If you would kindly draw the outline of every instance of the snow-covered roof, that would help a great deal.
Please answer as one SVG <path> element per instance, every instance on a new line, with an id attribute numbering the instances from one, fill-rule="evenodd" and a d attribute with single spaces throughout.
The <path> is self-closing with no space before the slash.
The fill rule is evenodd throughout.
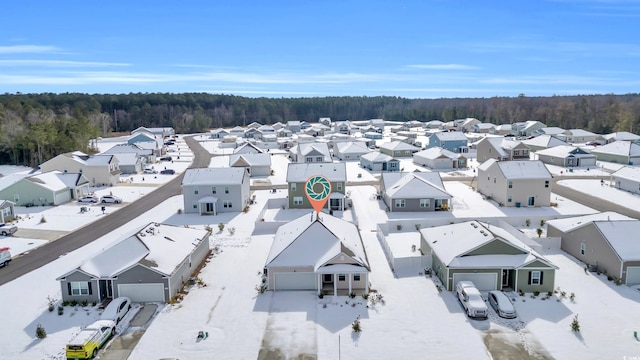
<path id="1" fill-rule="evenodd" d="M 432 147 L 419 152 L 413 154 L 414 157 L 421 157 L 427 159 L 436 159 L 444 157 L 449 158 L 454 160 L 460 158 L 462 154 L 455 153 L 443 148 L 439 147 Z"/>
<path id="2" fill-rule="evenodd" d="M 266 153 L 248 153 L 246 154 L 238 154 L 230 155 L 229 160 L 229 165 L 232 166 L 239 160 L 243 160 L 250 166 L 271 166 L 271 156 Z"/>
<path id="3" fill-rule="evenodd" d="M 522 142 L 527 145 L 535 146 L 540 147 L 552 147 L 560 145 L 568 145 L 568 143 L 564 141 L 550 135 L 544 134 L 531 139 L 523 140 Z"/>
<path id="4" fill-rule="evenodd" d="M 139 162 L 140 157 L 137 153 L 133 153 L 130 152 L 126 153 L 116 153 L 112 155 L 117 159 L 118 163 L 120 166 L 127 165 L 134 165 Z"/>
<path id="5" fill-rule="evenodd" d="M 389 142 L 381 144 L 380 147 L 382 149 L 386 149 L 394 151 L 403 150 L 419 151 L 419 148 L 410 144 L 400 141 L 391 141 L 393 142 Z"/>
<path id="6" fill-rule="evenodd" d="M 342 182 L 346 181 L 346 164 L 343 162 L 339 162 L 335 163 L 292 163 L 288 164 L 286 180 L 288 183 L 295 182 L 306 182 L 312 175 L 322 175 L 332 182 Z"/>
<path id="7" fill-rule="evenodd" d="M 563 129 L 559 127 L 545 127 L 534 131 L 539 134 L 557 135 L 565 132 L 565 129 Z"/>
<path id="8" fill-rule="evenodd" d="M 618 255 L 623 261 L 640 261 L 640 239 L 636 236 L 629 236 L 632 234 L 636 234 L 640 233 L 640 221 L 635 219 L 622 221 L 595 221 L 594 224 Z"/>
<path id="9" fill-rule="evenodd" d="M 108 155 L 97 155 L 89 157 L 85 162 L 85 165 L 90 166 L 106 166 L 110 164 L 113 159 L 113 155 L 106 154 Z"/>
<path id="10" fill-rule="evenodd" d="M 537 151 L 536 154 L 539 154 L 549 156 L 554 156 L 560 158 L 571 156 L 578 157 L 595 157 L 595 155 L 592 155 L 583 150 L 582 150 L 577 147 L 569 145 L 561 145 Z"/>
<path id="11" fill-rule="evenodd" d="M 478 169 L 482 171 L 486 171 L 490 167 L 494 165 L 498 167 L 504 176 L 505 179 L 551 179 L 552 175 L 542 161 L 536 160 L 501 161 L 497 161 L 494 159 L 489 159 L 479 166 Z"/>
<path id="12" fill-rule="evenodd" d="M 569 136 L 574 136 L 578 137 L 583 136 L 592 136 L 596 135 L 595 133 L 582 129 L 569 129 L 571 130 L 567 130 L 563 133 Z"/>
<path id="13" fill-rule="evenodd" d="M 300 156 L 315 155 L 322 155 L 326 157 L 330 158 L 330 152 L 327 143 L 321 143 L 316 142 L 312 143 L 301 143 L 297 145 L 297 152 Z"/>
<path id="14" fill-rule="evenodd" d="M 624 132 L 616 132 L 604 135 L 602 137 L 608 140 L 612 139 L 618 141 L 636 141 L 640 140 L 640 135 L 635 134 L 628 132 L 622 131 Z"/>
<path id="15" fill-rule="evenodd" d="M 14 173 L 6 176 L 0 177 L 0 190 L 2 190 L 8 187 L 29 176 L 31 175 L 24 173 Z"/>
<path id="16" fill-rule="evenodd" d="M 145 245 L 134 236 L 131 236 L 102 251 L 82 264 L 79 268 L 82 271 L 99 278 L 107 278 L 137 263 L 146 256 L 149 252 Z"/>
<path id="17" fill-rule="evenodd" d="M 63 190 L 68 188 L 65 182 L 58 176 L 63 173 L 59 171 L 52 171 L 43 173 L 31 176 L 26 179 L 52 191 L 58 191 Z"/>
<path id="18" fill-rule="evenodd" d="M 240 154 L 259 153 L 263 153 L 264 151 L 253 144 L 248 142 L 246 142 L 241 145 L 237 147 L 233 150 L 233 154 Z"/>
<path id="19" fill-rule="evenodd" d="M 416 199 L 419 198 L 452 198 L 452 196 L 445 190 L 439 172 L 419 172 L 401 173 L 393 172 L 391 173 L 383 173 L 382 178 L 385 188 L 386 194 L 392 198 Z"/>
<path id="20" fill-rule="evenodd" d="M 516 268 L 535 260 L 536 260 L 536 257 L 529 253 L 528 253 L 514 255 L 500 254 L 481 255 L 457 257 L 452 260 L 449 264 L 450 267 L 461 268 Z"/>
<path id="21" fill-rule="evenodd" d="M 613 142 L 593 149 L 590 153 L 601 154 L 606 154 L 626 156 L 640 156 L 640 145 L 627 141 L 615 141 Z"/>
<path id="22" fill-rule="evenodd" d="M 457 131 L 445 131 L 443 132 L 438 132 L 433 134 L 432 136 L 434 136 L 438 138 L 442 141 L 467 141 L 467 139 L 463 132 Z"/>
<path id="23" fill-rule="evenodd" d="M 133 144 L 118 144 L 103 152 L 100 154 L 110 154 L 131 153 L 135 153 L 141 155 L 152 155 L 152 149 L 144 149 L 139 146 L 140 143 L 135 143 Z"/>
<path id="24" fill-rule="evenodd" d="M 225 185 L 242 184 L 245 175 L 247 174 L 245 168 L 193 168 L 191 169 L 187 169 L 184 175 L 182 183 L 183 186 L 188 185 Z"/>
<path id="25" fill-rule="evenodd" d="M 569 232 L 595 221 L 612 221 L 631 220 L 632 218 L 626 216 L 615 212 L 603 212 L 599 213 L 581 216 L 558 219 L 550 220 L 547 221 L 547 225 L 550 225 L 562 232 Z"/>
<path id="26" fill-rule="evenodd" d="M 389 155 L 381 153 L 377 151 L 372 151 L 368 153 L 361 156 L 360 158 L 371 162 L 387 162 L 393 160 L 393 157 Z"/>
<path id="27" fill-rule="evenodd" d="M 342 142 L 337 144 L 336 146 L 339 152 L 343 154 L 352 153 L 360 154 L 361 153 L 367 153 L 371 151 L 368 148 L 365 143 L 360 141 L 354 142 L 348 141 L 350 142 Z"/>
<path id="28" fill-rule="evenodd" d="M 369 265 L 359 231 L 353 223 L 325 214 L 310 213 L 279 227 L 274 238 L 266 263 L 266 267 L 312 267 L 317 270 L 328 261 L 342 253 L 346 254 L 357 261 L 359 265 L 368 269 Z"/>
<path id="29" fill-rule="evenodd" d="M 640 182 L 640 168 L 636 167 L 624 166 L 612 174 L 612 177 L 617 178 L 619 178 Z"/>
<path id="30" fill-rule="evenodd" d="M 84 178 L 84 183 L 89 183 L 89 180 L 80 173 L 58 173 L 57 176 L 60 180 L 60 181 L 64 183 L 67 188 L 71 189 L 75 188 Z"/>

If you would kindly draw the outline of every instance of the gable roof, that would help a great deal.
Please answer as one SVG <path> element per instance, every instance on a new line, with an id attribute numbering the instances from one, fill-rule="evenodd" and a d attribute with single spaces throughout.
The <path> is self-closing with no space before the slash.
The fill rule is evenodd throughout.
<path id="1" fill-rule="evenodd" d="M 300 156 L 317 155 L 321 155 L 328 158 L 332 158 L 331 157 L 327 143 L 322 143 L 315 142 L 311 143 L 301 143 L 297 145 L 297 152 Z"/>
<path id="2" fill-rule="evenodd" d="M 288 183 L 295 182 L 306 182 L 312 175 L 322 175 L 332 182 L 342 182 L 346 181 L 346 164 L 343 162 L 339 162 L 335 163 L 288 163 L 286 180 Z"/>
<path id="3" fill-rule="evenodd" d="M 614 142 L 595 148 L 590 153 L 601 154 L 606 154 L 626 156 L 640 156 L 640 145 L 627 141 L 614 141 Z"/>
<path id="4" fill-rule="evenodd" d="M 356 154 L 367 153 L 371 151 L 372 150 L 369 150 L 364 142 L 359 142 L 361 141 L 354 142 L 350 141 L 348 142 L 342 142 L 337 144 L 336 146 L 339 152 L 343 154 L 350 153 L 358 153 Z"/>
<path id="5" fill-rule="evenodd" d="M 271 166 L 271 156 L 266 153 L 248 153 L 246 154 L 238 154 L 230 155 L 229 160 L 229 165 L 233 166 L 239 161 L 244 161 L 247 165 L 252 166 Z"/>
<path id="6" fill-rule="evenodd" d="M 497 166 L 505 179 L 551 179 L 552 175 L 542 161 L 536 160 L 503 161 L 497 161 L 494 159 L 489 159 L 479 166 L 478 165 L 478 170 L 485 171 L 493 166 Z"/>
<path id="7" fill-rule="evenodd" d="M 278 267 L 312 267 L 316 270 L 328 261 L 342 253 L 346 254 L 356 261 L 359 266 L 369 269 L 369 264 L 359 231 L 354 224 L 326 214 L 318 214 L 312 213 L 298 218 L 279 227 L 275 236 L 265 266 Z"/>
<path id="8" fill-rule="evenodd" d="M 604 212 L 600 213 L 592 214 L 581 216 L 558 219 L 548 220 L 546 224 L 550 225 L 563 232 L 568 232 L 573 231 L 590 223 L 596 221 L 610 221 L 631 220 L 632 218 L 626 216 L 615 212 Z"/>
<path id="9" fill-rule="evenodd" d="M 182 186 L 189 185 L 235 185 L 242 184 L 248 172 L 243 168 L 227 167 L 229 168 L 195 168 L 187 169 L 182 180 Z"/>
<path id="10" fill-rule="evenodd" d="M 531 139 L 523 140 L 522 142 L 527 145 L 535 146 L 540 147 L 552 147 L 560 145 L 568 145 L 568 143 L 562 140 L 547 134 L 537 136 Z"/>
<path id="11" fill-rule="evenodd" d="M 407 150 L 416 151 L 420 150 L 419 148 L 410 144 L 400 141 L 391 141 L 393 142 L 384 143 L 380 145 L 380 148 L 394 151 L 403 150 Z"/>
<path id="12" fill-rule="evenodd" d="M 368 153 L 361 156 L 360 158 L 371 162 L 388 162 L 394 159 L 393 158 L 393 157 L 389 155 L 381 153 L 377 151 L 372 151 Z"/>
<path id="13" fill-rule="evenodd" d="M 428 159 L 448 158 L 454 160 L 464 157 L 462 154 L 456 153 L 440 147 L 432 147 L 419 152 L 413 154 L 414 157 L 422 157 Z"/>
<path id="14" fill-rule="evenodd" d="M 442 141 L 468 141 L 467 137 L 462 132 L 458 131 L 445 131 L 443 132 L 437 132 L 431 135 L 436 137 Z"/>
<path id="15" fill-rule="evenodd" d="M 640 233 L 640 221 L 635 219 L 630 220 L 612 221 L 594 221 L 593 223 L 613 249 L 618 255 L 622 261 L 636 261 L 640 260 L 640 242 L 637 236 L 628 236 L 631 234 L 636 234 Z"/>
<path id="16" fill-rule="evenodd" d="M 625 166 L 614 172 L 611 176 L 615 178 L 619 178 L 624 179 L 640 182 L 640 168 L 636 167 Z"/>
<path id="17" fill-rule="evenodd" d="M 237 147 L 233 150 L 233 154 L 242 154 L 259 153 L 263 153 L 264 151 L 253 144 L 248 142 L 245 142 L 245 143 Z"/>
<path id="18" fill-rule="evenodd" d="M 411 172 L 409 173 L 383 173 L 382 176 L 383 183 L 385 184 L 385 191 L 388 196 L 392 198 L 416 199 L 417 198 L 452 198 L 452 195 L 445 191 L 439 172 Z"/>
<path id="19" fill-rule="evenodd" d="M 578 147 L 573 146 L 569 145 L 561 145 L 537 151 L 536 154 L 540 154 L 550 156 L 556 156 L 560 158 L 569 157 L 595 157 L 595 155 L 592 155 Z"/>
<path id="20" fill-rule="evenodd" d="M 604 135 L 603 134 L 603 138 L 608 140 L 612 139 L 618 141 L 636 141 L 640 140 L 640 135 L 639 135 L 624 131 L 620 132 L 616 132 Z"/>

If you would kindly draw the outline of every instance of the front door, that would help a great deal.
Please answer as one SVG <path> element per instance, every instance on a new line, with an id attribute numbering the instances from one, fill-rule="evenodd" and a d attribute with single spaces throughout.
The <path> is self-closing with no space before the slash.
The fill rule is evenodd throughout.
<path id="1" fill-rule="evenodd" d="M 503 269 L 502 272 L 502 287 L 508 287 L 509 285 L 509 271 Z"/>
<path id="2" fill-rule="evenodd" d="M 528 200 L 528 206 L 534 206 L 535 202 L 535 197 L 529 197 Z"/>

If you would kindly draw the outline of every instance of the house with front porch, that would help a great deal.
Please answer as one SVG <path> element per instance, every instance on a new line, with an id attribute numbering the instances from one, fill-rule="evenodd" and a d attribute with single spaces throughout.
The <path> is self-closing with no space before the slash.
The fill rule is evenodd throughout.
<path id="1" fill-rule="evenodd" d="M 583 167 L 596 166 L 596 156 L 578 147 L 567 145 L 556 146 L 555 147 L 537 151 L 535 155 L 536 158 L 546 164 L 559 166 L 562 167 Z"/>
<path id="2" fill-rule="evenodd" d="M 412 155 L 420 150 L 420 148 L 408 143 L 401 141 L 393 141 L 384 143 L 379 146 L 381 154 L 385 154 L 395 158 L 400 157 L 412 157 Z"/>
<path id="3" fill-rule="evenodd" d="M 300 217 L 278 228 L 268 255 L 263 272 L 267 279 L 267 289 L 275 291 L 313 291 L 320 295 L 346 296 L 350 294 L 362 295 L 369 293 L 369 278 L 370 268 L 366 252 L 357 226 L 352 223 L 324 213 L 316 214 L 315 212 Z"/>
<path id="4" fill-rule="evenodd" d="M 449 210 L 453 196 L 446 191 L 440 176 L 439 172 L 419 172 L 402 173 L 398 172 L 388 173 L 383 173 L 380 179 L 380 190 L 382 198 L 389 212 L 418 212 L 445 211 Z"/>
<path id="5" fill-rule="evenodd" d="M 426 262 L 436 276 L 440 279 L 446 290 L 453 291 L 458 281 L 472 281 L 480 291 L 494 290 L 521 291 L 528 293 L 537 291 L 544 293 L 555 290 L 555 273 L 558 268 L 547 259 L 526 245 L 509 231 L 494 224 L 472 220 L 459 223 L 420 229 L 420 249 L 427 257 Z"/>
<path id="6" fill-rule="evenodd" d="M 594 148 L 589 152 L 596 155 L 598 161 L 612 162 L 627 165 L 635 165 L 640 164 L 640 145 L 629 141 L 614 141 L 614 142 Z"/>
<path id="7" fill-rule="evenodd" d="M 448 150 L 438 147 L 434 147 L 413 154 L 413 162 L 419 165 L 425 166 L 431 169 L 442 170 L 440 169 L 467 168 L 467 157 L 459 153 L 454 153 Z"/>
<path id="8" fill-rule="evenodd" d="M 360 166 L 361 166 L 372 171 L 400 171 L 400 164 L 399 160 L 395 159 L 391 156 L 377 151 L 372 151 L 368 153 L 360 156 Z"/>
<path id="9" fill-rule="evenodd" d="M 228 168 L 195 168 L 187 169 L 184 175 L 182 183 L 184 207 L 184 213 L 194 213 L 202 215 L 216 215 L 221 212 L 238 212 L 243 210 L 250 202 L 250 176 L 248 171 L 243 167 L 230 167 Z"/>
<path id="10" fill-rule="evenodd" d="M 292 163 L 288 164 L 286 180 L 288 184 L 288 208 L 305 209 L 313 208 L 305 193 L 305 185 L 308 179 L 315 175 L 322 175 L 328 179 L 331 184 L 331 193 L 327 202 L 326 207 L 330 210 L 342 211 L 346 208 L 345 193 L 345 188 L 347 179 L 346 172 L 346 165 L 343 161 L 338 163 Z"/>
<path id="11" fill-rule="evenodd" d="M 15 208 L 15 203 L 11 201 L 7 200 L 4 200 L 0 199 L 0 223 L 5 223 L 11 221 L 16 217 Z"/>

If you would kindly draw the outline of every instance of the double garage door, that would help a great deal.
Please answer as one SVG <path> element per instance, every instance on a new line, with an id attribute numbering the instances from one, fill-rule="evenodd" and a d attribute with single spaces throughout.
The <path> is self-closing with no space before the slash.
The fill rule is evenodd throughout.
<path id="1" fill-rule="evenodd" d="M 118 292 L 119 296 L 124 297 L 130 298 L 132 302 L 165 302 L 164 285 L 162 284 L 118 284 Z"/>
<path id="2" fill-rule="evenodd" d="M 277 292 L 277 290 L 316 290 L 316 274 L 312 272 L 305 273 L 301 273 L 275 273 L 275 281 L 274 288 Z"/>
<path id="3" fill-rule="evenodd" d="M 462 281 L 472 281 L 475 285 L 478 290 L 483 291 L 497 290 L 498 277 L 496 273 L 454 273 L 453 276 L 453 282 L 452 289 L 455 289 L 457 282 Z"/>

